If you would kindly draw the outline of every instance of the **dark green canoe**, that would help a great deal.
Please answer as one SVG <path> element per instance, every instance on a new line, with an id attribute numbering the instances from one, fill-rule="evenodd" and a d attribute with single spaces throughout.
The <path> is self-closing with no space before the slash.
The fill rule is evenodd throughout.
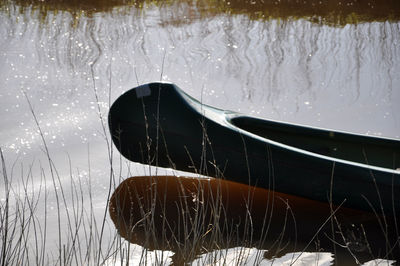
<path id="1" fill-rule="evenodd" d="M 128 91 L 118 98 L 110 108 L 109 117 L 109 126 L 114 143 L 123 156 L 132 161 L 213 176 L 325 202 L 331 199 L 335 205 L 343 203 L 349 207 L 400 216 L 400 140 L 375 137 L 329 130 L 260 119 L 233 112 L 218 109 L 202 104 L 179 89 L 176 85 L 168 83 L 150 83 Z"/>

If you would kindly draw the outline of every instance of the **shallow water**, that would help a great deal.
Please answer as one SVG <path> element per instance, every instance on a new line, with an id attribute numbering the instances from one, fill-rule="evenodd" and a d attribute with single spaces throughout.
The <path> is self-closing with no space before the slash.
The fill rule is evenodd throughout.
<path id="1" fill-rule="evenodd" d="M 109 131 L 103 131 L 100 118 L 106 123 L 107 112 L 111 102 L 123 92 L 139 84 L 156 80 L 172 81 L 192 96 L 208 104 L 266 118 L 360 133 L 400 138 L 400 60 L 400 24 L 394 15 L 385 19 L 373 12 L 363 11 L 352 19 L 347 15 L 332 20 L 323 12 L 310 17 L 308 10 L 298 15 L 287 9 L 280 16 L 266 7 L 251 9 L 253 5 L 239 6 L 233 1 L 230 8 L 203 4 L 196 5 L 184 1 L 161 5 L 146 2 L 138 5 L 110 7 L 97 10 L 54 6 L 23 6 L 10 2 L 3 4 L 0 14 L 0 92 L 1 148 L 4 154 L 9 175 L 13 175 L 13 183 L 24 177 L 32 177 L 32 192 L 39 190 L 41 177 L 49 178 L 50 174 L 42 140 L 26 98 L 28 98 L 40 126 L 50 154 L 60 177 L 60 184 L 69 185 L 71 178 L 92 186 L 93 207 L 97 217 L 103 216 L 110 175 L 110 165 L 105 137 Z M 121 163 L 115 151 L 115 172 L 120 173 L 116 179 L 157 171 L 142 165 Z M 49 188 L 49 204 L 55 209 L 55 197 Z M 390 9 L 391 1 L 381 5 Z M 50 233 L 51 242 L 57 242 Z M 157 170 L 163 173 L 171 170 Z M 397 5 L 393 9 L 396 15 Z"/>

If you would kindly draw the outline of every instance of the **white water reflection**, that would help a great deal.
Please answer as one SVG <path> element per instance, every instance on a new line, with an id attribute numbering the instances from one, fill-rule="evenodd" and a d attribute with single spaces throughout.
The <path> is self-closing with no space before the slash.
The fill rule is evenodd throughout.
<path id="1" fill-rule="evenodd" d="M 400 106 L 400 81 L 399 46 L 400 34 L 399 23 L 368 23 L 335 27 L 314 24 L 304 20 L 282 21 L 251 21 L 245 16 L 219 16 L 176 25 L 164 11 L 154 7 L 141 14 L 134 7 L 126 14 L 113 13 L 99 14 L 92 18 L 81 17 L 76 27 L 70 14 L 62 12 L 48 16 L 42 24 L 35 12 L 15 13 L 9 16 L 2 14 L 1 73 L 1 99 L 3 128 L 15 129 L 15 121 L 21 120 L 20 115 L 16 118 L 8 113 L 21 114 L 25 100 L 19 91 L 26 90 L 33 101 L 41 103 L 38 112 L 51 119 L 48 130 L 60 129 L 63 124 L 74 125 L 74 130 L 90 116 L 91 110 L 96 108 L 93 93 L 93 85 L 100 95 L 101 107 L 106 114 L 109 100 L 108 95 L 111 89 L 111 100 L 115 99 L 119 94 L 137 84 L 160 79 L 163 57 L 166 53 L 162 79 L 174 82 L 195 97 L 209 104 L 267 118 L 369 134 L 375 134 L 400 138 Z M 5 147 L 18 147 L 30 142 L 32 132 L 19 134 L 20 144 L 13 139 L 3 142 Z M 81 136 L 84 142 L 93 135 L 85 131 Z M 2 141 L 10 135 L 6 130 L 2 130 Z M 52 135 L 62 139 L 61 130 Z M 25 123 L 17 129 L 27 129 Z"/>
<path id="2" fill-rule="evenodd" d="M 306 20 L 284 20 L 254 21 L 243 15 L 220 15 L 193 20 L 176 21 L 177 14 L 188 7 L 183 4 L 177 8 L 148 6 L 141 11 L 131 8 L 122 12 L 99 13 L 90 18 L 83 16 L 76 22 L 68 12 L 48 13 L 45 21 L 41 20 L 38 12 L 27 9 L 22 14 L 18 10 L 0 11 L 0 95 L 1 145 L 9 168 L 16 160 L 24 170 L 44 157 L 42 142 L 23 92 L 28 95 L 43 132 L 53 160 L 64 183 L 68 184 L 72 172 L 82 179 L 93 176 L 93 198 L 99 219 L 103 214 L 110 170 L 104 133 L 100 123 L 98 109 L 105 119 L 110 103 L 123 92 L 138 84 L 162 79 L 174 82 L 191 95 L 210 105 L 267 118 L 355 132 L 400 138 L 400 22 L 376 22 L 334 27 L 312 23 Z M 129 174 L 141 174 L 149 168 L 135 164 L 129 170 L 124 169 L 121 175 L 124 179 Z M 42 166 L 30 170 L 40 173 Z"/>

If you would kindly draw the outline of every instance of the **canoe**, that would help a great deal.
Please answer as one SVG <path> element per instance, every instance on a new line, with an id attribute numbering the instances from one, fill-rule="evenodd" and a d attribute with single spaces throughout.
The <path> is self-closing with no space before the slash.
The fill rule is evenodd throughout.
<path id="1" fill-rule="evenodd" d="M 339 232 L 343 232 L 348 248 L 353 252 L 357 252 L 358 259 L 365 257 L 370 260 L 371 256 L 378 257 L 381 249 L 387 245 L 391 247 L 397 240 L 394 225 L 387 226 L 388 234 L 383 234 L 377 217 L 372 213 L 355 210 L 303 198 L 221 179 L 177 176 L 135 176 L 126 179 L 116 188 L 110 200 L 109 207 L 110 216 L 119 234 L 130 242 L 151 249 L 171 250 L 188 260 L 188 253 L 194 257 L 201 252 L 238 246 L 253 246 L 270 251 L 268 256 L 280 256 L 288 252 L 305 251 L 315 251 L 314 239 L 319 239 L 319 249 L 333 252 L 332 239 L 343 239 Z M 348 255 L 348 250 L 343 247 L 335 253 L 337 264 L 343 257 L 338 254 Z M 397 248 L 389 256 L 396 257 Z M 365 233 L 360 237 L 361 224 Z"/>
<path id="2" fill-rule="evenodd" d="M 400 211 L 400 140 L 330 130 L 262 119 L 211 107 L 196 100 L 171 83 L 150 83 L 133 88 L 122 95 L 114 102 L 109 111 L 109 127 L 114 144 L 123 156 L 132 161 L 157 166 L 173 168 L 265 188 L 284 193 L 324 202 L 328 201 L 338 205 L 343 204 L 348 207 L 399 217 Z"/>

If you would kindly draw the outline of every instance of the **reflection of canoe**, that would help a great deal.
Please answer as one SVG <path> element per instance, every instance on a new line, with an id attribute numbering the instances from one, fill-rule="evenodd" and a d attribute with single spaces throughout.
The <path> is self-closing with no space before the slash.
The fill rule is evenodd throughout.
<path id="1" fill-rule="evenodd" d="M 166 249 L 184 253 L 193 253 L 193 250 L 182 251 L 181 249 L 197 248 L 207 250 L 235 246 L 255 245 L 272 251 L 272 247 L 284 253 L 305 248 L 306 243 L 310 243 L 317 232 L 323 249 L 331 248 L 332 243 L 330 239 L 341 239 L 337 231 L 342 230 L 346 238 L 351 235 L 346 230 L 356 230 L 362 222 L 373 252 L 378 252 L 385 244 L 386 239 L 380 230 L 374 214 L 340 207 L 333 206 L 331 211 L 329 204 L 319 202 L 225 180 L 212 178 L 198 178 L 167 176 L 140 176 L 129 178 L 120 184 L 113 194 L 110 201 L 110 215 L 119 233 L 130 242 L 154 249 Z M 346 241 L 350 249 L 360 252 L 365 251 L 370 257 L 366 242 L 361 239 L 349 237 Z M 331 213 L 334 213 L 340 228 L 330 223 Z M 315 246 L 311 245 L 311 250 L 315 250 Z M 288 241 L 290 245 L 284 248 Z"/>
<path id="2" fill-rule="evenodd" d="M 277 239 L 284 228 L 286 234 L 296 236 L 308 242 L 330 216 L 331 210 L 328 204 L 276 192 L 220 179 L 166 176 L 139 176 L 129 178 L 120 184 L 113 194 L 110 201 L 110 215 L 121 236 L 135 243 L 155 249 L 174 249 L 174 240 L 182 244 L 188 237 L 187 230 L 198 230 L 197 234 L 203 238 L 208 233 L 213 234 L 224 231 L 235 241 L 238 237 L 252 237 L 245 231 L 250 229 L 250 222 L 254 233 L 254 238 L 259 237 L 262 232 L 266 233 L 268 227 L 268 239 Z M 335 214 L 343 224 L 355 223 L 354 218 L 364 223 L 376 217 L 371 214 L 344 208 L 339 208 Z M 155 239 L 146 239 L 146 229 L 155 233 Z M 197 220 L 197 225 L 191 224 Z M 296 233 L 296 227 L 301 229 Z M 296 226 L 293 220 L 294 216 L 296 221 Z M 210 225 L 214 227 L 211 231 Z"/>
<path id="3" fill-rule="evenodd" d="M 368 210 L 372 207 L 379 212 L 382 208 L 386 214 L 400 214 L 400 196 L 398 192 L 400 187 L 400 172 L 394 169 L 400 168 L 400 141 L 392 139 L 373 137 L 302 126 L 254 118 L 204 105 L 187 95 L 176 86 L 168 83 L 151 83 L 130 90 L 117 99 L 110 109 L 109 124 L 114 143 L 121 153 L 130 160 L 138 162 L 220 177 L 239 182 L 258 186 L 319 201 L 327 201 L 331 196 L 334 204 L 339 204 L 345 201 L 345 205 L 354 208 Z"/>

